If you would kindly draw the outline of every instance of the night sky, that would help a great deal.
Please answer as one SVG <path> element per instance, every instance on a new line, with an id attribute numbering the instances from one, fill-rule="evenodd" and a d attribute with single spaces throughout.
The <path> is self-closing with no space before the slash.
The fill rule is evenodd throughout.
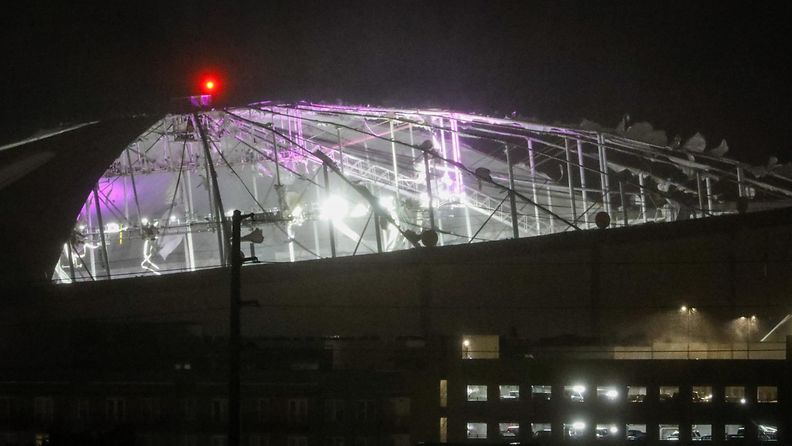
<path id="1" fill-rule="evenodd" d="M 513 113 L 548 122 L 579 123 L 583 117 L 613 128 L 625 113 L 685 138 L 700 130 L 713 146 L 726 137 L 736 158 L 761 163 L 771 154 L 785 161 L 792 160 L 787 128 L 792 124 L 792 91 L 786 66 L 792 66 L 789 8 L 771 3 L 731 6 L 724 2 L 530 2 L 526 1 L 438 2 L 401 1 L 315 2 L 212 2 L 198 1 L 156 2 L 38 2 L 3 10 L 4 70 L 1 141 L 13 140 L 52 124 L 138 112 L 166 112 L 172 98 L 193 93 L 198 74 L 206 70 L 218 73 L 223 83 L 225 104 L 237 104 L 266 99 L 366 103 L 374 105 L 440 107 L 498 115 Z"/>

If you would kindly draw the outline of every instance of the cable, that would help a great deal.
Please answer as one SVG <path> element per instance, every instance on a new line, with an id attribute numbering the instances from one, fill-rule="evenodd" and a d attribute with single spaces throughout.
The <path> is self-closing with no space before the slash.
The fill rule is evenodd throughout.
<path id="1" fill-rule="evenodd" d="M 312 153 L 304 147 L 273 128 L 273 126 L 268 127 L 254 122 L 254 124 L 262 127 L 290 142 L 316 159 L 321 163 L 329 168 L 353 189 L 366 199 L 374 209 L 378 209 L 379 206 L 375 199 L 367 189 L 358 187 L 347 178 L 337 167 L 334 162 L 322 152 L 318 150 L 314 153 Z M 398 229 L 402 235 L 416 247 L 419 247 L 416 241 L 409 237 L 391 217 L 386 213 L 379 211 L 384 219 Z M 249 122 L 252 122 L 226 111 L 226 113 Z M 327 159 L 323 159 L 322 156 L 327 157 Z"/>
<path id="2" fill-rule="evenodd" d="M 266 208 L 258 201 L 239 175 L 233 168 L 222 153 L 211 140 L 211 144 L 227 166 L 240 182 L 245 190 L 262 211 L 263 212 L 267 212 Z M 287 231 L 282 228 L 278 222 L 274 222 L 274 225 L 286 235 L 292 241 L 306 251 L 318 258 L 322 258 L 317 254 L 289 235 Z"/>
<path id="3" fill-rule="evenodd" d="M 174 192 L 170 207 L 169 206 L 168 215 L 166 221 L 166 229 L 170 227 L 170 218 L 172 214 L 173 207 L 174 207 L 180 183 L 186 150 L 186 139 L 183 144 L 181 157 L 177 179 L 174 189 Z"/>
<path id="4" fill-rule="evenodd" d="M 393 121 L 408 122 L 423 127 L 438 129 L 449 132 L 455 132 L 468 137 L 482 138 L 502 143 L 508 143 L 500 139 L 471 134 L 443 126 L 439 126 L 432 124 L 425 124 L 393 117 L 376 116 L 377 119 Z M 370 118 L 370 115 L 343 112 L 342 111 L 321 111 L 321 113 L 347 115 L 366 118 Z M 281 107 L 317 113 L 314 109 L 307 109 L 291 105 L 283 105 Z M 683 202 L 678 203 L 693 211 L 698 211 L 704 213 L 708 211 L 695 207 Z M 543 135 L 562 138 L 566 136 L 551 133 L 528 130 L 531 132 Z M 609 147 L 606 144 L 604 147 L 617 151 L 624 152 L 631 156 L 639 156 L 630 152 L 626 152 L 621 148 L 613 146 Z M 562 149 L 542 140 L 534 139 L 535 141 L 560 150 Z M 365 134 L 364 131 L 340 124 L 333 124 L 342 126 Z M 600 171 L 584 166 L 580 166 L 573 162 L 569 163 L 592 171 Z M 663 193 L 659 191 L 649 191 L 653 193 L 657 193 L 667 199 L 669 198 Z M 675 168 L 679 166 L 670 161 L 664 162 Z M 505 136 L 518 137 L 527 137 L 513 134 L 504 134 Z M 280 114 L 272 110 L 267 109 L 263 111 L 275 114 Z M 643 187 L 630 182 L 625 183 L 641 188 Z M 661 153 L 655 153 L 659 156 L 667 156 L 667 154 Z M 317 121 L 327 124 L 332 124 L 325 121 Z M 311 118 L 300 118 L 306 120 L 311 121 Z M 558 159 L 547 154 L 542 155 Z M 503 127 L 505 126 L 492 124 L 498 127 Z M 588 153 L 586 157 L 592 157 Z M 760 183 L 755 185 L 762 186 Z M 508 130 L 514 130 L 509 127 Z M 371 136 L 378 137 L 372 134 Z M 588 142 L 593 144 L 595 142 Z M 565 162 L 565 160 L 559 160 Z M 604 174 L 609 175 L 609 173 Z"/>
<path id="5" fill-rule="evenodd" d="M 301 118 L 301 119 L 339 126 L 386 141 L 405 146 L 424 152 L 433 157 L 441 160 L 462 170 L 480 181 L 483 181 L 493 185 L 498 188 L 503 189 L 515 194 L 523 200 L 532 204 L 543 211 L 568 225 L 573 227 L 578 230 L 579 228 L 567 220 L 561 217 L 530 199 L 526 196 L 506 186 L 500 184 L 489 178 L 481 177 L 461 163 L 441 156 L 433 150 L 410 144 L 394 139 L 387 138 L 348 126 L 342 124 L 326 122 L 326 121 L 313 120 L 309 118 Z M 249 122 L 254 122 L 225 110 L 225 112 L 239 119 Z M 273 114 L 284 115 L 273 110 L 261 109 L 256 110 Z"/>

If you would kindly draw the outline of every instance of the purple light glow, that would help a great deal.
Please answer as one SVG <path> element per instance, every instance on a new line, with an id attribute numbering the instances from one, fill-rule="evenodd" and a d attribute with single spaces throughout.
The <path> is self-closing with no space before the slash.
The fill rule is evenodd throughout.
<path id="1" fill-rule="evenodd" d="M 198 95 L 196 96 L 190 96 L 190 102 L 192 106 L 199 107 L 207 107 L 211 105 L 212 99 L 212 95 Z"/>
<path id="2" fill-rule="evenodd" d="M 458 129 L 458 123 L 456 119 L 456 115 L 452 113 L 451 121 L 450 119 L 452 132 L 451 134 L 452 142 L 453 159 L 458 163 L 462 163 Z M 456 192 L 461 198 L 462 194 L 462 187 L 463 183 L 462 174 L 458 166 L 454 166 L 456 181 Z"/>
<path id="3" fill-rule="evenodd" d="M 492 117 L 478 115 L 470 113 L 453 113 L 449 111 L 439 110 L 402 110 L 362 106 L 341 106 L 321 104 L 317 104 L 309 102 L 300 102 L 298 106 L 309 107 L 318 111 L 329 110 L 377 115 L 387 114 L 406 115 L 414 115 L 428 117 L 440 117 L 458 120 L 464 122 L 481 123 L 499 126 L 505 126 L 540 132 L 561 133 L 578 136 L 594 136 L 597 132 L 584 130 L 560 129 L 557 127 Z"/>

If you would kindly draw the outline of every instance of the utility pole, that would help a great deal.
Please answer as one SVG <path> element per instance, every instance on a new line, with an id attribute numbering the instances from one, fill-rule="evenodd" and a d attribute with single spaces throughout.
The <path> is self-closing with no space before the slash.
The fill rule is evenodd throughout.
<path id="1" fill-rule="evenodd" d="M 240 335 L 240 307 L 244 305 L 257 305 L 257 301 L 241 301 L 241 265 L 247 261 L 258 262 L 256 257 L 244 258 L 241 249 L 241 241 L 249 241 L 253 243 L 260 243 L 264 240 L 261 231 L 257 230 L 243 238 L 241 234 L 241 222 L 248 218 L 255 219 L 254 214 L 248 214 L 243 216 L 239 210 L 234 210 L 232 218 L 231 251 L 230 255 L 231 263 L 230 292 L 229 343 L 228 409 L 228 423 L 227 446 L 239 446 L 241 434 L 240 411 L 240 354 L 241 350 Z"/>
<path id="2" fill-rule="evenodd" d="M 229 361 L 229 404 L 228 427 L 228 446 L 240 446 L 240 323 L 241 267 L 243 260 L 240 250 L 241 226 L 242 216 L 239 210 L 235 210 L 232 219 L 231 255 L 230 306 Z"/>

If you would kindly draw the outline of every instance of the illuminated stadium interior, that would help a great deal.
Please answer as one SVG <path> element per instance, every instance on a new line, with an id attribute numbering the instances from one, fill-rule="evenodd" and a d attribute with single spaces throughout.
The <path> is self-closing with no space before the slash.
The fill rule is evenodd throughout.
<path id="1" fill-rule="evenodd" d="M 143 275 L 155 275 L 223 266 L 229 261 L 230 214 L 235 210 L 257 215 L 243 227 L 243 253 L 265 263 L 297 261 L 533 236 L 597 228 L 597 223 L 614 227 L 706 217 L 720 214 L 788 206 L 792 197 L 792 174 L 774 162 L 757 168 L 725 157 L 728 148 L 725 143 L 710 147 L 700 135 L 672 141 L 645 122 L 609 130 L 587 121 L 578 126 L 557 126 L 440 110 L 394 109 L 301 103 L 289 104 L 264 102 L 242 107 L 167 116 L 122 149 L 85 201 L 54 270 L 53 280 L 64 283 Z M 262 243 L 251 242 L 260 235 Z"/>

